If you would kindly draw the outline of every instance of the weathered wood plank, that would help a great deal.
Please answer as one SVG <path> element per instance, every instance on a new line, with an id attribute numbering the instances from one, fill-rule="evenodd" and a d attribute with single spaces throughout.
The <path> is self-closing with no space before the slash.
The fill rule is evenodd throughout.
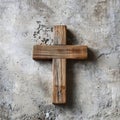
<path id="1" fill-rule="evenodd" d="M 35 45 L 33 51 L 33 59 L 37 60 L 42 59 L 49 59 L 56 58 L 71 59 L 86 59 L 87 57 L 87 46 L 71 45 L 61 45 L 47 46 L 43 45 L 45 46 L 38 45 Z"/>
<path id="2" fill-rule="evenodd" d="M 66 102 L 66 59 L 53 59 L 53 65 L 52 63 L 53 67 L 53 104 L 65 104 Z M 66 43 L 66 26 L 58 25 L 60 26 L 55 26 L 54 29 L 54 44 L 58 44 L 62 45 L 60 44 L 65 45 Z"/>
<path id="3" fill-rule="evenodd" d="M 87 48 L 87 46 L 71 45 L 66 45 L 66 26 L 62 25 L 59 25 L 54 27 L 54 45 L 51 46 L 35 45 L 33 49 L 33 59 L 37 60 L 44 59 L 53 59 L 53 65 L 52 63 L 53 71 L 53 103 L 56 104 L 65 104 L 66 102 L 66 59 L 86 59 L 88 55 Z"/>

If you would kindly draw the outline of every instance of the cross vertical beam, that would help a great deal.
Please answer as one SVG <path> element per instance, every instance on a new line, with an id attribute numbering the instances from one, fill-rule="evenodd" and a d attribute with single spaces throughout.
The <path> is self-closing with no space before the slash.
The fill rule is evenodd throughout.
<path id="1" fill-rule="evenodd" d="M 53 59 L 53 65 L 52 63 L 53 67 L 53 103 L 56 104 L 62 104 L 66 103 L 66 59 Z M 66 45 L 66 26 L 60 25 L 59 26 L 55 26 L 54 29 L 54 44 L 61 45 Z"/>
<path id="2" fill-rule="evenodd" d="M 66 103 L 66 59 L 53 59 L 53 65 L 52 63 L 53 67 L 53 103 L 56 104 L 61 104 Z M 54 44 L 60 44 L 65 45 L 66 43 L 66 26 L 64 26 L 58 25 L 60 26 L 55 26 L 53 30 L 54 30 Z"/>

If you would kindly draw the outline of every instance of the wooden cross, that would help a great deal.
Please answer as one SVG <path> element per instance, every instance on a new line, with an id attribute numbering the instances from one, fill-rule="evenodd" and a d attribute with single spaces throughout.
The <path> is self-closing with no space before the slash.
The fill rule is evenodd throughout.
<path id="1" fill-rule="evenodd" d="M 57 25 L 59 26 L 54 26 L 54 45 L 49 46 L 47 45 L 35 45 L 33 49 L 33 58 L 34 60 L 47 59 L 52 59 L 53 77 L 53 104 L 65 104 L 66 102 L 66 59 L 87 59 L 88 54 L 87 50 L 87 46 L 73 45 L 66 45 L 66 26 L 64 25 Z"/>

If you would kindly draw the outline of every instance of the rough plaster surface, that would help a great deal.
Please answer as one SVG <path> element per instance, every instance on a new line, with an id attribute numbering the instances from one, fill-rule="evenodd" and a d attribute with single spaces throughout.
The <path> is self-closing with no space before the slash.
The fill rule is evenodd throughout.
<path id="1" fill-rule="evenodd" d="M 0 0 L 0 120 L 120 120 L 120 0 L 47 0 Z M 67 25 L 69 31 L 68 34 L 68 44 L 75 44 L 88 45 L 91 50 L 90 57 L 87 61 L 68 61 L 67 70 L 68 99 L 68 104 L 61 106 L 56 106 L 51 104 L 52 86 L 52 74 L 51 61 L 41 61 L 37 62 L 32 59 L 32 48 L 34 44 L 47 44 L 51 45 L 53 41 L 53 26 L 59 24 L 63 24 Z"/>

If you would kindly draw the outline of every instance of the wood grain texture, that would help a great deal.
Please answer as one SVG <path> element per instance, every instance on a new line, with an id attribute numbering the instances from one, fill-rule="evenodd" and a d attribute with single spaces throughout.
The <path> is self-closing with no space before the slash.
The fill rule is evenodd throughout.
<path id="1" fill-rule="evenodd" d="M 50 46 L 40 45 L 35 45 L 33 49 L 33 58 L 34 60 L 47 59 L 52 59 L 53 77 L 53 104 L 65 104 L 66 102 L 66 59 L 86 59 L 88 55 L 87 48 L 87 46 L 73 45 L 66 45 L 66 26 L 62 25 L 59 25 L 54 27 L 54 45 Z"/>
<path id="2" fill-rule="evenodd" d="M 53 65 L 52 63 L 53 67 L 53 104 L 65 104 L 66 102 L 66 59 L 53 59 Z M 54 44 L 61 45 L 61 44 L 64 45 L 66 44 L 66 26 L 60 25 L 59 26 L 55 26 L 54 29 Z"/>
<path id="3" fill-rule="evenodd" d="M 86 59 L 87 57 L 87 46 L 71 45 L 61 45 L 47 46 L 43 45 L 45 46 L 38 45 L 35 45 L 33 51 L 33 59 L 37 60 L 42 59 L 49 59 L 56 58 L 71 59 Z"/>

